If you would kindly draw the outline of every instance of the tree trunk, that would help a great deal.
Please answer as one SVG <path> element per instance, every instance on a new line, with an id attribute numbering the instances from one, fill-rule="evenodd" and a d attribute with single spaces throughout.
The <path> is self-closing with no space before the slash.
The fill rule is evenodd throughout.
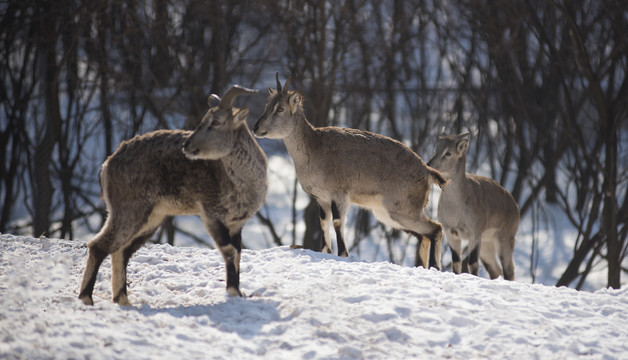
<path id="1" fill-rule="evenodd" d="M 21 154 L 19 150 L 21 146 L 20 141 L 19 130 L 15 128 L 17 124 L 11 123 L 14 121 L 10 119 L 5 131 L 0 132 L 0 143 L 4 144 L 0 149 L 0 161 L 3 161 L 0 165 L 0 179 L 2 179 L 2 184 L 0 184 L 0 188 L 3 192 L 4 196 L 4 202 L 0 211 L 0 232 L 5 232 L 10 218 L 11 211 L 15 203 L 16 197 L 14 190 L 15 183 L 18 178 L 18 166 Z M 23 118 L 16 121 L 25 121 Z M 0 190 L 0 196 L 2 193 Z"/>
<path id="2" fill-rule="evenodd" d="M 577 250 L 574 251 L 573 257 L 565 270 L 559 279 L 556 284 L 557 287 L 563 286 L 567 286 L 580 275 L 579 269 L 581 264 L 583 263 L 586 257 L 595 246 L 595 245 L 600 239 L 600 235 L 599 233 L 589 239 L 585 239 Z"/>
<path id="3" fill-rule="evenodd" d="M 607 133 L 606 136 L 604 180 L 603 187 L 604 194 L 603 223 L 604 232 L 606 236 L 607 250 L 608 274 L 608 286 L 616 289 L 620 288 L 621 265 L 620 261 L 621 257 L 621 250 L 618 237 L 617 220 L 617 201 L 616 197 L 617 183 L 617 136 L 614 125 L 613 119 L 608 119 Z"/>
<path id="4" fill-rule="evenodd" d="M 304 212 L 304 219 L 306 224 L 306 228 L 305 233 L 303 239 L 303 247 L 310 250 L 319 251 L 322 249 L 322 232 L 319 215 L 320 213 L 318 204 L 315 199 L 311 198 L 309 203 Z"/>
<path id="5" fill-rule="evenodd" d="M 33 236 L 48 236 L 51 224 L 50 215 L 54 190 L 51 180 L 50 164 L 54 148 L 59 138 L 61 124 L 57 82 L 56 46 L 56 17 L 50 8 L 50 4 L 43 4 L 41 10 L 45 15 L 41 17 L 40 30 L 42 36 L 41 57 L 42 84 L 45 109 L 45 127 L 44 136 L 35 147 L 34 156 L 33 179 L 32 183 L 33 189 L 32 205 L 34 210 L 33 231 Z"/>
<path id="6" fill-rule="evenodd" d="M 99 55 L 98 62 L 100 79 L 99 90 L 100 108 L 102 112 L 102 118 L 104 131 L 105 153 L 105 158 L 113 153 L 113 128 L 110 109 L 109 106 L 108 86 L 109 80 L 109 70 L 107 60 L 107 30 L 110 26 L 106 10 L 103 9 L 99 17 L 98 29 Z"/>

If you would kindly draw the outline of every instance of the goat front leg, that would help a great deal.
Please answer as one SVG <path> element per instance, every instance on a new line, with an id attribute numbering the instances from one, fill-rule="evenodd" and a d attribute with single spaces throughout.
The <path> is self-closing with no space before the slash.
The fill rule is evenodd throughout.
<path id="1" fill-rule="evenodd" d="M 478 276 L 479 274 L 479 259 L 481 240 L 480 236 L 473 235 L 469 242 L 469 256 L 468 267 L 469 273 Z"/>
<path id="2" fill-rule="evenodd" d="M 456 230 L 451 229 L 447 231 L 446 236 L 448 245 L 451 251 L 452 259 L 452 269 L 455 274 L 460 274 L 462 267 L 461 260 L 462 262 L 462 253 L 461 238 Z"/>
<path id="3" fill-rule="evenodd" d="M 241 251 L 241 227 L 231 233 L 226 225 L 219 221 L 206 221 L 206 226 L 208 231 L 216 243 L 218 251 L 220 252 L 225 262 L 226 274 L 226 289 L 230 296 L 243 296 L 239 288 L 239 279 Z"/>

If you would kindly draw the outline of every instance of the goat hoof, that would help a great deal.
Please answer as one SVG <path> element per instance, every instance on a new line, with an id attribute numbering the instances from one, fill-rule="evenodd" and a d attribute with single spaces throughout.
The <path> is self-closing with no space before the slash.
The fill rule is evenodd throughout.
<path id="1" fill-rule="evenodd" d="M 86 305 L 90 305 L 90 306 L 94 305 L 94 304 L 93 300 L 91 296 L 79 296 L 79 298 L 85 306 Z"/>
<path id="2" fill-rule="evenodd" d="M 131 307 L 132 305 L 125 294 L 121 294 L 113 300 L 115 301 L 114 302 L 121 306 L 127 307 Z"/>
<path id="3" fill-rule="evenodd" d="M 238 288 L 234 287 L 229 287 L 228 286 L 227 291 L 231 298 L 232 297 L 244 297 L 240 290 Z"/>

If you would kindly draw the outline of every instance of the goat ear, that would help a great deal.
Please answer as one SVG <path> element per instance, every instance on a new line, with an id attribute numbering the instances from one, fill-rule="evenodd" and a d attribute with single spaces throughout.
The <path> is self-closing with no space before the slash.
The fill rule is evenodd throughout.
<path id="1" fill-rule="evenodd" d="M 289 105 L 292 112 L 295 112 L 299 106 L 301 102 L 301 95 L 296 91 L 295 91 L 290 95 L 289 100 Z"/>
<path id="2" fill-rule="evenodd" d="M 468 138 L 463 138 L 459 140 L 456 145 L 456 150 L 461 154 L 465 152 L 467 150 L 469 142 Z"/>
<path id="3" fill-rule="evenodd" d="M 270 88 L 267 90 L 269 90 L 269 94 L 272 96 L 276 94 L 278 92 L 274 89 Z"/>
<path id="4" fill-rule="evenodd" d="M 248 117 L 249 113 L 249 109 L 247 108 L 242 108 L 244 109 L 239 109 L 234 112 L 233 115 L 233 120 L 235 125 L 238 125 L 244 122 L 245 122 Z"/>

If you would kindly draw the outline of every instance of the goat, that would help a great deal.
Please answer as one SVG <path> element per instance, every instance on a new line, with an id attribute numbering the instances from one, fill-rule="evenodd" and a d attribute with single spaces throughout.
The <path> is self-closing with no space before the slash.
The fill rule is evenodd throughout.
<path id="1" fill-rule="evenodd" d="M 502 275 L 506 280 L 515 280 L 513 257 L 515 238 L 520 219 L 519 208 L 512 195 L 497 182 L 487 177 L 466 173 L 466 157 L 469 141 L 469 133 L 458 135 L 441 136 L 436 143 L 434 155 L 428 164 L 441 172 L 450 182 L 441 194 L 437 212 L 438 220 L 442 223 L 447 241 L 452 253 L 452 269 L 458 275 L 461 271 L 461 239 L 469 239 L 469 272 L 478 276 L 478 255 L 492 280 Z M 498 254 L 501 267 L 495 259 Z"/>
<path id="2" fill-rule="evenodd" d="M 270 89 L 264 113 L 254 126 L 254 134 L 259 137 L 282 139 L 295 165 L 297 177 L 304 191 L 316 199 L 320 210 L 320 221 L 323 232 L 324 244 L 321 251 L 332 254 L 332 248 L 329 229 L 332 217 L 340 256 L 348 256 L 348 250 L 343 234 L 346 215 L 351 203 L 370 209 L 379 221 L 394 228 L 404 230 L 418 237 L 416 266 L 432 266 L 440 269 L 440 253 L 442 229 L 440 224 L 429 219 L 423 212 L 426 205 L 431 184 L 444 185 L 446 181 L 440 173 L 426 165 L 424 161 L 409 148 L 400 142 L 375 133 L 354 129 L 334 127 L 315 128 L 307 120 L 303 112 L 302 95 L 297 91 L 288 91 L 289 77 L 282 88 L 277 74 L 277 90 Z"/>
<path id="3" fill-rule="evenodd" d="M 138 136 L 121 143 L 117 150 L 103 162 L 100 174 L 103 196 L 109 213 L 103 228 L 88 245 L 89 253 L 78 298 L 86 305 L 93 305 L 92 294 L 99 267 L 106 256 L 111 253 L 113 302 L 129 307 L 126 284 L 126 268 L 130 258 L 153 234 L 166 216 L 189 214 L 199 215 L 225 261 L 226 267 L 226 288 L 230 296 L 242 296 L 239 287 L 239 268 L 241 249 L 241 231 L 246 221 L 253 216 L 263 203 L 267 188 L 267 159 L 246 125 L 249 110 L 231 107 L 235 97 L 241 94 L 250 94 L 258 91 L 232 85 L 221 100 L 217 95 L 211 95 L 208 100 L 209 105 L 216 100 L 220 101 L 218 105 L 210 108 L 194 131 L 174 130 L 160 130 Z"/>

